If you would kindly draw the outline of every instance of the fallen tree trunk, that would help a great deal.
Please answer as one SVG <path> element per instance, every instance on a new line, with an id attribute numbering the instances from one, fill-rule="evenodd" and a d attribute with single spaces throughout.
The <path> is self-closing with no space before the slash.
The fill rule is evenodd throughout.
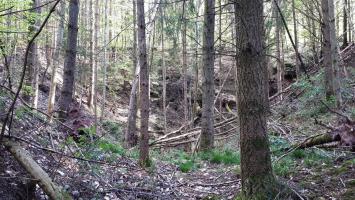
<path id="1" fill-rule="evenodd" d="M 173 140 L 177 139 L 190 137 L 195 135 L 200 132 L 201 127 L 197 127 L 186 131 L 186 133 L 184 134 L 172 137 L 170 136 L 176 135 L 183 132 L 182 131 L 184 127 L 184 125 L 177 130 L 169 133 L 157 139 L 150 143 L 150 146 L 153 146 L 157 144 L 162 143 Z M 229 124 L 234 122 L 237 118 L 238 117 L 233 117 L 231 118 L 216 124 L 214 125 L 214 129 L 223 127 Z"/>
<path id="2" fill-rule="evenodd" d="M 327 133 L 319 135 L 318 135 L 314 137 L 310 137 L 300 144 L 296 145 L 299 148 L 303 149 L 311 147 L 328 143 L 337 141 L 341 141 L 336 139 L 338 138 L 334 138 L 331 134 Z"/>
<path id="3" fill-rule="evenodd" d="M 21 146 L 18 142 L 12 140 L 5 137 L 4 136 L 2 143 L 7 149 L 14 157 L 25 169 L 34 179 L 38 180 L 40 186 L 43 190 L 50 198 L 50 199 L 57 200 L 66 200 L 73 199 L 68 195 L 64 195 L 64 192 L 53 182 L 49 176 L 31 157 L 28 151 L 27 151 L 23 148 Z"/>

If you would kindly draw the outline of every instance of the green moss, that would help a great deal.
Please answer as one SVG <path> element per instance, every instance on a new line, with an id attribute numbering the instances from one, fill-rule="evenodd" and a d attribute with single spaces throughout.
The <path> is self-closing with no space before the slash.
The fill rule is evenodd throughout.
<path id="1" fill-rule="evenodd" d="M 185 173 L 189 172 L 194 168 L 195 164 L 193 161 L 189 160 L 188 160 L 184 162 L 181 162 L 179 165 L 179 169 L 184 173 Z"/>
<path id="2" fill-rule="evenodd" d="M 306 155 L 305 151 L 301 149 L 296 149 L 298 150 L 293 151 L 291 155 L 292 157 L 297 159 L 301 159 L 306 157 Z"/>
<path id="3" fill-rule="evenodd" d="M 335 169 L 334 172 L 335 175 L 340 175 L 348 171 L 348 167 L 344 166 L 342 166 L 340 167 Z"/>
<path id="4" fill-rule="evenodd" d="M 102 125 L 102 126 L 106 132 L 107 131 L 110 134 L 116 137 L 116 139 L 120 139 L 122 135 L 122 131 L 121 124 L 118 123 L 113 121 L 104 121 Z"/>
<path id="5" fill-rule="evenodd" d="M 350 187 L 355 187 L 355 179 L 351 179 L 351 180 L 346 181 L 346 185 Z"/>
<path id="6" fill-rule="evenodd" d="M 120 144 L 111 143 L 108 141 L 104 140 L 100 140 L 98 144 L 99 148 L 105 152 L 108 152 L 121 155 L 125 155 L 125 153 L 126 153 L 124 148 L 119 145 Z"/>
<path id="7" fill-rule="evenodd" d="M 275 165 L 274 163 L 273 169 L 275 174 L 282 177 L 286 177 L 290 175 L 294 170 L 295 166 L 295 162 L 289 157 L 286 157 L 276 163 Z"/>

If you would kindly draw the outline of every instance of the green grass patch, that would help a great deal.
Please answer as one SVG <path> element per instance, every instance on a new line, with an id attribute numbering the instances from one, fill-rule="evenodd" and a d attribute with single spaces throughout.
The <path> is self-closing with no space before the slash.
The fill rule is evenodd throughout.
<path id="1" fill-rule="evenodd" d="M 104 140 L 99 140 L 98 145 L 99 148 L 103 151 L 108 153 L 112 153 L 121 155 L 125 155 L 126 151 L 121 145 Z"/>
<path id="2" fill-rule="evenodd" d="M 208 161 L 212 163 L 219 164 L 232 165 L 234 164 L 239 165 L 240 163 L 240 155 L 238 152 L 231 150 L 228 149 L 222 150 L 215 149 L 210 151 L 204 152 L 199 153 L 198 156 L 203 160 Z"/>
<path id="3" fill-rule="evenodd" d="M 103 129 L 109 133 L 109 134 L 114 136 L 117 140 L 121 139 L 122 135 L 122 125 L 116 122 L 107 120 L 108 121 L 104 121 L 102 125 Z"/>

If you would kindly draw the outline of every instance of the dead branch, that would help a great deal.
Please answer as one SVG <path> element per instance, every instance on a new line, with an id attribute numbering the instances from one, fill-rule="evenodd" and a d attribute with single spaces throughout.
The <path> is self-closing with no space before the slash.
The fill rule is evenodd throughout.
<path id="1" fill-rule="evenodd" d="M 180 135 L 172 137 L 168 137 L 179 133 L 183 130 L 184 125 L 176 131 L 174 131 L 155 140 L 156 141 L 151 142 L 150 146 L 153 146 L 157 144 L 169 142 L 178 140 L 183 139 L 189 138 L 196 135 L 200 132 L 201 127 L 197 127 L 187 131 L 185 134 Z M 219 128 L 227 125 L 233 122 L 237 119 L 237 117 L 233 117 L 229 119 L 222 122 L 218 123 L 214 125 L 214 128 Z"/>
<path id="2" fill-rule="evenodd" d="M 318 125 L 319 125 L 328 129 L 332 131 L 334 131 L 335 128 L 329 125 L 324 124 L 323 122 L 318 120 L 315 118 L 314 121 L 315 119 L 315 124 Z"/>
<path id="3" fill-rule="evenodd" d="M 63 197 L 64 192 L 54 183 L 46 172 L 35 162 L 27 151 L 21 147 L 19 143 L 14 141 L 7 138 L 3 138 L 2 143 L 15 158 L 26 170 L 33 178 L 39 181 L 40 186 L 48 196 L 52 199 L 64 199 L 64 195 Z M 72 199 L 69 195 L 65 195 L 66 200 L 67 199 Z"/>
<path id="4" fill-rule="evenodd" d="M 350 118 L 350 117 L 345 115 L 345 114 L 339 112 L 329 107 L 325 102 L 321 101 L 321 102 L 329 111 L 338 115 L 339 116 L 344 118 L 348 124 L 350 124 L 354 123 Z"/>

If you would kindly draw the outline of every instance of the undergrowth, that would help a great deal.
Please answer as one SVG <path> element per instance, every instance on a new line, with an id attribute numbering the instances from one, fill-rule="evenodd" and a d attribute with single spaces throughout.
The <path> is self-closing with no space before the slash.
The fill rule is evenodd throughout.
<path id="1" fill-rule="evenodd" d="M 293 174 L 293 173 L 297 173 L 295 169 L 298 167 L 304 168 L 304 167 L 308 168 L 318 166 L 329 165 L 333 158 L 332 154 L 320 149 L 315 148 L 303 149 L 297 149 L 289 153 L 282 158 L 277 160 L 286 153 L 284 149 L 290 146 L 288 141 L 282 138 L 276 137 L 270 137 L 271 149 L 273 153 L 273 161 L 274 159 L 273 165 L 274 173 L 279 176 L 283 177 L 287 177 Z"/>

